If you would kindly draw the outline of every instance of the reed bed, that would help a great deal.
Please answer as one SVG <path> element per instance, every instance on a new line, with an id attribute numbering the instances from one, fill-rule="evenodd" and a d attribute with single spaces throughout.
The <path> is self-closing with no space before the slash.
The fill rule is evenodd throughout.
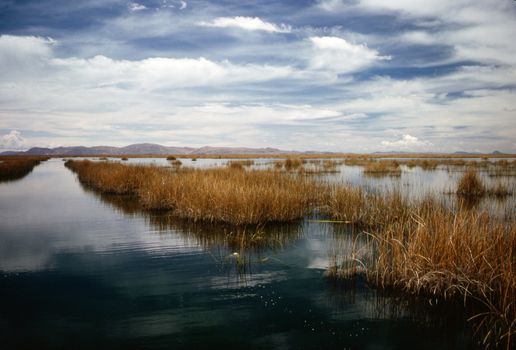
<path id="1" fill-rule="evenodd" d="M 28 174 L 38 165 L 43 161 L 50 159 L 47 157 L 0 157 L 0 182 L 7 181 L 12 181 L 23 178 Z"/>
<path id="2" fill-rule="evenodd" d="M 434 170 L 442 163 L 437 160 L 427 159 L 413 159 L 411 160 L 405 161 L 401 161 L 400 164 L 403 164 L 410 168 L 417 167 L 419 167 L 425 170 Z"/>
<path id="3" fill-rule="evenodd" d="M 364 168 L 364 174 L 368 176 L 401 176 L 401 169 L 398 162 L 394 160 L 382 160 L 368 163 Z"/>
<path id="4" fill-rule="evenodd" d="M 300 176 L 293 176 L 265 170 L 242 171 L 231 168 L 202 169 L 180 169 L 175 172 L 152 166 L 143 166 L 125 165 L 118 163 L 98 163 L 86 161 L 67 161 L 66 166 L 77 173 L 80 181 L 104 193 L 127 194 L 137 197 L 144 208 L 171 211 L 174 216 L 197 222 L 221 222 L 236 225 L 262 224 L 268 222 L 287 222 L 302 218 L 313 209 L 320 195 L 317 184 L 313 181 Z"/>
<path id="5" fill-rule="evenodd" d="M 326 191 L 324 197 L 327 204 L 324 210 L 325 214 L 329 215 L 333 220 L 340 221 L 364 228 L 369 228 L 383 226 L 392 222 L 401 220 L 409 215 L 410 204 L 407 199 L 403 198 L 400 192 L 393 192 L 387 195 L 366 192 L 360 188 L 350 186 L 340 185 Z"/>
<path id="6" fill-rule="evenodd" d="M 471 168 L 460 178 L 458 183 L 456 192 L 458 196 L 467 197 L 481 197 L 487 195 L 498 197 L 504 197 L 510 195 L 511 193 L 507 187 L 503 184 L 499 183 L 494 186 L 489 187 L 485 185 L 475 169 Z"/>
<path id="7" fill-rule="evenodd" d="M 344 185 L 331 185 L 311 180 L 292 171 L 246 170 L 241 166 L 210 169 L 170 169 L 153 166 L 127 165 L 107 162 L 67 161 L 65 165 L 75 172 L 81 182 L 101 192 L 131 195 L 146 209 L 168 210 L 171 216 L 192 222 L 223 223 L 240 226 L 294 221 L 316 211 L 336 221 L 350 224 L 365 238 L 360 240 L 360 254 L 352 247 L 350 256 L 345 257 L 345 264 L 339 264 L 337 259 L 329 270 L 330 275 L 342 278 L 349 274 L 362 274 L 373 284 L 381 288 L 400 290 L 408 294 L 426 296 L 442 300 L 463 300 L 468 304 L 483 305 L 482 312 L 471 316 L 483 333 L 485 344 L 512 344 L 516 328 L 516 227 L 513 215 L 502 220 L 474 210 L 468 210 L 461 204 L 456 208 L 451 208 L 432 197 L 417 201 L 410 201 L 397 192 L 379 194 L 367 192 L 360 188 Z M 485 187 L 476 173 L 468 171 L 458 185 L 462 193 L 476 193 Z M 287 169 L 285 159 L 281 164 L 281 169 Z M 302 168 L 303 161 L 298 162 L 295 169 Z"/>
<path id="8" fill-rule="evenodd" d="M 352 246 L 347 248 L 347 256 L 339 256 L 328 269 L 328 275 L 337 278 L 348 278 L 360 274 L 366 276 L 368 281 L 380 288 L 400 290 L 408 294 L 430 297 L 443 300 L 463 300 L 468 304 L 482 304 L 481 312 L 470 315 L 482 334 L 484 344 L 511 344 L 516 330 L 516 229 L 514 218 L 507 220 L 497 220 L 484 213 L 464 209 L 461 205 L 453 211 L 431 196 L 419 202 L 409 202 L 396 193 L 381 196 L 366 194 L 361 190 L 348 187 L 340 187 L 331 192 L 328 212 L 333 219 L 366 226 L 367 231 L 360 240 L 355 239 Z"/>
<path id="9" fill-rule="evenodd" d="M 476 320 L 480 331 L 484 333 L 484 344 L 507 344 L 508 348 L 516 331 L 516 226 L 513 221 L 508 223 L 492 220 L 487 214 L 463 209 L 453 213 L 443 207 L 432 205 L 432 206 L 413 208 L 410 219 L 398 221 L 388 225 L 374 235 L 374 250 L 377 256 L 372 265 L 368 270 L 368 279 L 381 288 L 394 288 L 410 294 L 431 296 L 442 300 L 463 299 L 465 303 L 482 303 L 485 311 L 472 316 L 471 320 Z"/>

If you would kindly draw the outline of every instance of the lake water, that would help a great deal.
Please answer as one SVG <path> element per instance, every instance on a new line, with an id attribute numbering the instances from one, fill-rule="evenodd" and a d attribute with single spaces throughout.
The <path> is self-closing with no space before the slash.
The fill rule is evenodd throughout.
<path id="1" fill-rule="evenodd" d="M 200 227 L 173 220 L 164 214 L 145 214 L 128 198 L 100 196 L 82 187 L 60 159 L 53 159 L 39 165 L 31 174 L 18 181 L 0 184 L 0 336 L 2 349 L 134 348 L 141 349 L 405 349 L 467 349 L 473 347 L 472 333 L 460 310 L 430 308 L 426 301 L 414 302 L 391 295 L 383 295 L 371 289 L 362 281 L 336 284 L 324 276 L 333 249 L 347 246 L 354 239 L 350 227 L 307 220 L 284 226 L 270 227 L 243 244 L 240 233 L 223 227 Z"/>

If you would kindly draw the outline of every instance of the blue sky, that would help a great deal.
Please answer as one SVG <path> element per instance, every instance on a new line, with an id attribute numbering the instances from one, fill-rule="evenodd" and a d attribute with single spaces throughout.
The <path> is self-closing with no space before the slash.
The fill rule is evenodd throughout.
<path id="1" fill-rule="evenodd" d="M 181 146 L 221 146 L 276 147 L 284 149 L 356 152 L 391 151 L 516 151 L 516 2 L 507 0 L 458 0 L 454 1 L 366 0 L 244 1 L 166 0 L 16 1 L 0 0 L 0 150 L 25 149 L 32 146 L 113 145 L 147 142 Z"/>

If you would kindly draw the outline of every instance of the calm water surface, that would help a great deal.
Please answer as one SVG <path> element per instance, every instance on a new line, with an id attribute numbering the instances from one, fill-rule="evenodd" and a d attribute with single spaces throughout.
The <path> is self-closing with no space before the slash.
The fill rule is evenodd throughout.
<path id="1" fill-rule="evenodd" d="M 0 338 L 3 349 L 135 348 L 144 349 L 197 349 L 201 348 L 252 349 L 465 349 L 472 347 L 471 331 L 459 312 L 432 310 L 424 303 L 416 305 L 393 296 L 380 295 L 360 281 L 347 285 L 336 285 L 323 276 L 333 249 L 348 246 L 354 235 L 347 226 L 318 223 L 307 220 L 292 225 L 268 228 L 244 248 L 237 232 L 220 227 L 197 227 L 173 220 L 162 214 L 144 214 L 128 199 L 97 195 L 81 187 L 73 174 L 64 167 L 61 160 L 53 159 L 42 164 L 22 180 L 0 184 Z"/>

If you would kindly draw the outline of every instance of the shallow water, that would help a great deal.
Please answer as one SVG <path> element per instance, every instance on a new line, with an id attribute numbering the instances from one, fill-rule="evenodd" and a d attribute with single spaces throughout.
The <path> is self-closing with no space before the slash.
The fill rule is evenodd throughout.
<path id="1" fill-rule="evenodd" d="M 353 234 L 348 226 L 314 222 L 308 219 L 291 225 L 269 227 L 243 243 L 241 233 L 222 227 L 200 227 L 173 220 L 164 214 L 144 214 L 128 198 L 100 196 L 83 188 L 61 160 L 54 159 L 43 163 L 22 180 L 0 184 L 0 338 L 4 349 L 33 348 L 173 348 L 302 349 L 306 348 L 373 349 L 464 349 L 473 347 L 471 332 L 460 310 L 432 310 L 425 302 L 414 304 L 394 296 L 380 295 L 358 280 L 352 285 L 334 284 L 324 276 L 333 248 L 350 246 Z"/>

